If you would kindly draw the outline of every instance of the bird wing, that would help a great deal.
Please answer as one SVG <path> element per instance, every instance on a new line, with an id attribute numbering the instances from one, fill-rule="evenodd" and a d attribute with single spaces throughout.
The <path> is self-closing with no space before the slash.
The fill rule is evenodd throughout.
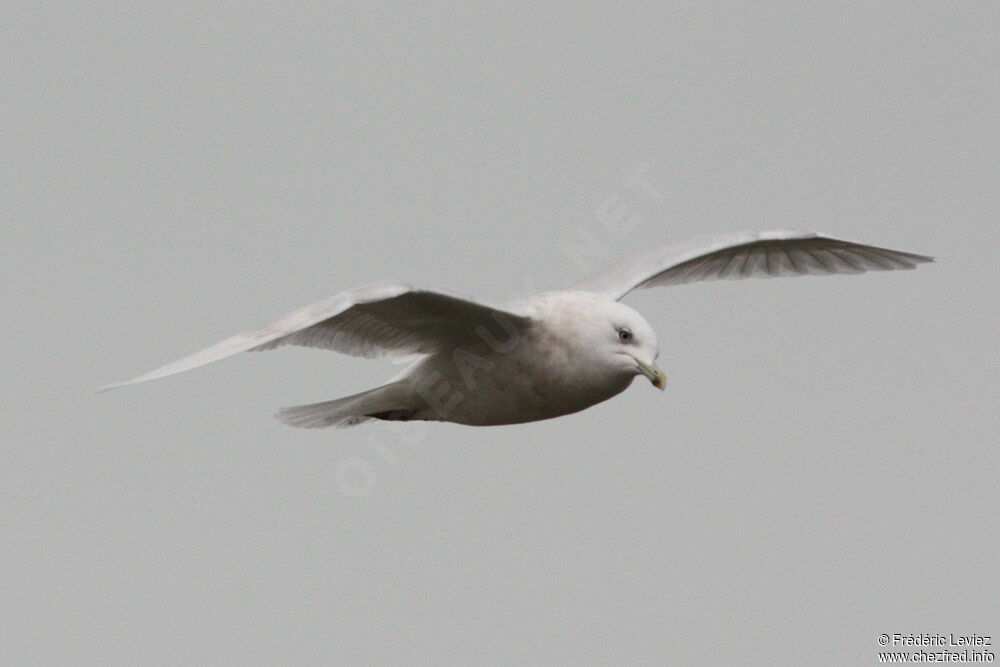
<path id="1" fill-rule="evenodd" d="M 573 289 L 590 291 L 618 300 L 634 289 L 678 284 L 703 280 L 846 273 L 859 273 L 871 270 L 913 269 L 919 263 L 934 261 L 932 257 L 872 246 L 801 230 L 739 231 L 668 246 L 637 256 L 595 274 L 574 285 Z"/>
<path id="2" fill-rule="evenodd" d="M 292 312 L 268 326 L 234 336 L 207 348 L 130 380 L 102 387 L 99 391 L 160 378 L 193 369 L 246 351 L 270 349 L 287 344 L 329 349 L 352 355 L 372 358 L 434 353 L 467 344 L 487 341 L 487 337 L 502 341 L 530 326 L 532 319 L 526 314 L 481 303 L 436 289 L 419 288 L 403 284 L 379 284 L 343 292 L 323 301 Z"/>

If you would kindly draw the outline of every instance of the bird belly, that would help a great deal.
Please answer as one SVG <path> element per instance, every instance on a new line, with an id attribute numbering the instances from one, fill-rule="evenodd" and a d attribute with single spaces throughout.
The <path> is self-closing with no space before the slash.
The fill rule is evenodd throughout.
<path id="1" fill-rule="evenodd" d="M 528 422 L 557 417 L 579 411 L 617 395 L 629 386 L 634 376 L 607 379 L 597 384 L 591 375 L 576 369 L 569 360 L 533 353 L 533 345 L 501 353 L 486 349 L 474 350 L 455 350 L 430 356 L 411 370 L 407 378 L 426 405 L 414 418 L 451 422 L 469 425 L 498 425 Z"/>

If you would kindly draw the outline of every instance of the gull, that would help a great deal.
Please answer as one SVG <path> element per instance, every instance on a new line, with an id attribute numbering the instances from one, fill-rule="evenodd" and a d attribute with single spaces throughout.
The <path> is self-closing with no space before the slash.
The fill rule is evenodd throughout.
<path id="1" fill-rule="evenodd" d="M 656 363 L 659 351 L 656 335 L 644 317 L 619 301 L 633 290 L 715 279 L 857 273 L 873 270 L 911 269 L 934 258 L 863 244 L 804 230 L 770 230 L 727 233 L 664 247 L 634 257 L 596 273 L 564 290 L 546 292 L 497 306 L 447 291 L 388 282 L 354 289 L 295 311 L 263 328 L 243 333 L 130 380 L 102 387 L 99 391 L 174 375 L 241 353 L 292 345 L 327 349 L 366 358 L 406 358 L 411 362 L 401 374 L 376 388 L 333 400 L 284 408 L 275 416 L 284 423 L 302 428 L 348 427 L 372 420 L 404 421 L 415 420 L 444 421 L 477 426 L 513 424 L 559 417 L 588 408 L 622 392 L 640 375 L 663 391 L 667 379 Z"/>

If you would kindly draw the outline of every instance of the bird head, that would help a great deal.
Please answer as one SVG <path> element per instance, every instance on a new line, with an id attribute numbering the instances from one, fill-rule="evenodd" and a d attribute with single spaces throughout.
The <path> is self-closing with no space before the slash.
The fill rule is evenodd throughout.
<path id="1" fill-rule="evenodd" d="M 645 376 L 655 387 L 664 390 L 666 382 L 665 373 L 655 364 L 659 351 L 656 335 L 644 317 L 636 311 L 620 303 L 608 301 L 602 309 L 604 317 L 602 323 L 598 323 L 599 328 L 603 323 L 602 347 L 610 352 L 613 365 L 627 373 Z"/>

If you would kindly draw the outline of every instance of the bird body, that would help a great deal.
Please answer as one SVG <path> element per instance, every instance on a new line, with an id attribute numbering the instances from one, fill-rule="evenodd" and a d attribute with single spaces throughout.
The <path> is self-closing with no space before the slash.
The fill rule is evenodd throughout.
<path id="1" fill-rule="evenodd" d="M 465 344 L 428 355 L 415 362 L 395 381 L 361 394 L 336 401 L 285 408 L 277 416 L 287 424 L 303 427 L 348 426 L 373 418 L 388 420 L 437 420 L 477 426 L 519 423 L 552 418 L 582 410 L 624 391 L 640 372 L 639 359 L 649 368 L 657 355 L 655 334 L 640 314 L 624 305 L 592 293 L 576 291 L 560 291 L 537 295 L 522 302 L 521 310 L 530 317 L 531 325 L 520 331 L 508 330 L 504 339 L 486 327 Z M 631 341 L 621 341 L 615 325 L 634 331 Z M 609 345 L 622 348 L 620 356 L 602 354 Z"/>
<path id="2" fill-rule="evenodd" d="M 498 307 L 445 291 L 400 284 L 379 284 L 348 291 L 289 314 L 269 326 L 238 335 L 133 379 L 103 389 L 160 378 L 182 372 L 246 351 L 265 350 L 287 344 L 317 347 L 365 357 L 418 356 L 404 372 L 384 385 L 345 398 L 281 409 L 277 417 L 290 425 L 309 428 L 350 426 L 374 419 L 446 421 L 477 426 L 521 423 L 566 415 L 602 402 L 624 391 L 639 374 L 663 390 L 666 378 L 655 362 L 659 352 L 656 335 L 644 317 L 619 301 L 633 289 L 678 284 L 701 280 L 864 272 L 870 270 L 910 269 L 933 258 L 862 244 L 798 229 L 724 234 L 666 247 L 639 255 L 591 276 L 567 290 L 547 292 Z"/>

